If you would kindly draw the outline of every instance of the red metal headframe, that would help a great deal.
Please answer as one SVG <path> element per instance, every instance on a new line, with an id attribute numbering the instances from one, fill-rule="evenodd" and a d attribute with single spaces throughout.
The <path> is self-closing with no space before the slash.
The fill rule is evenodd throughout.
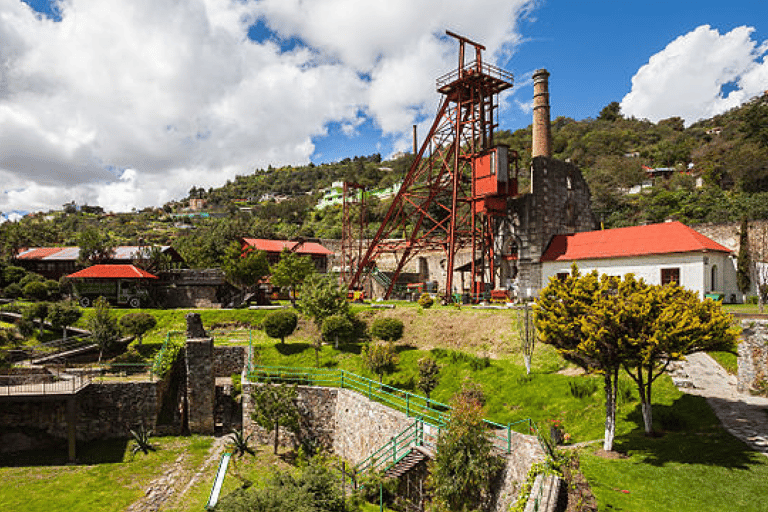
<path id="1" fill-rule="evenodd" d="M 509 172 L 510 153 L 505 146 L 495 147 L 493 137 L 496 125 L 497 94 L 513 86 L 512 74 L 482 61 L 483 46 L 459 35 L 446 33 L 459 41 L 459 60 L 457 69 L 439 78 L 436 86 L 443 98 L 434 122 L 381 225 L 359 264 L 349 283 L 350 288 L 359 288 L 366 273 L 375 267 L 376 258 L 385 253 L 394 253 L 397 264 L 386 297 L 390 294 L 397 278 L 407 263 L 421 251 L 444 251 L 447 267 L 445 288 L 448 301 L 452 298 L 455 257 L 459 250 L 472 247 L 472 291 L 493 281 L 493 247 L 494 219 L 506 213 L 506 198 L 516 193 L 516 184 Z M 465 64 L 465 45 L 474 46 L 475 60 Z"/>

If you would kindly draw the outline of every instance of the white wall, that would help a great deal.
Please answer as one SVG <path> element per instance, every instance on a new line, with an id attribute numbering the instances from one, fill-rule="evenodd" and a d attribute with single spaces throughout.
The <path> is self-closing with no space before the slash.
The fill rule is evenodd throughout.
<path id="1" fill-rule="evenodd" d="M 736 284 L 736 272 L 734 263 L 728 254 L 712 252 L 708 253 L 688 253 L 585 260 L 576 261 L 581 273 L 587 273 L 595 269 L 601 274 L 620 276 L 630 273 L 650 284 L 661 284 L 661 268 L 679 268 L 681 286 L 696 292 L 703 298 L 705 293 L 716 291 L 724 294 L 727 302 L 734 293 L 737 301 L 741 299 Z M 564 272 L 569 273 L 572 262 L 568 261 L 542 262 L 542 281 L 545 285 L 551 277 Z M 711 265 L 717 265 L 716 290 L 711 290 Z"/>

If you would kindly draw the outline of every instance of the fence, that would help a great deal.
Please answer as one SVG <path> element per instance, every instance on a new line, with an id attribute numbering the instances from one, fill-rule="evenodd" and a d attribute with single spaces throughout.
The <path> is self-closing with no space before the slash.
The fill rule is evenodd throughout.
<path id="1" fill-rule="evenodd" d="M 0 396 L 17 396 L 40 395 L 64 395 L 75 394 L 92 382 L 91 375 L 70 375 L 66 378 L 47 381 L 29 382 L 17 382 L 25 378 L 29 378 L 33 376 L 9 375 L 11 376 L 0 376 Z"/>
<path id="2" fill-rule="evenodd" d="M 254 366 L 249 363 L 248 379 L 254 382 L 284 382 L 315 386 L 335 387 L 353 390 L 364 395 L 368 398 L 404 413 L 409 417 L 413 417 L 437 428 L 444 427 L 450 415 L 451 407 L 443 403 L 420 396 L 358 375 L 344 370 L 317 368 L 304 368 L 273 366 Z M 504 425 L 487 420 L 482 420 L 492 433 L 491 437 L 495 447 L 506 454 L 511 451 L 513 426 L 526 424 L 528 433 L 538 433 L 530 418 Z"/>

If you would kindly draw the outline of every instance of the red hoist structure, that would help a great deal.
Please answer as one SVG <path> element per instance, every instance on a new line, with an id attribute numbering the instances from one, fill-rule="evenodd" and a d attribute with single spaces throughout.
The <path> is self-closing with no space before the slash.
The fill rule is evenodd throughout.
<path id="1" fill-rule="evenodd" d="M 458 68 L 437 80 L 437 89 L 443 96 L 438 112 L 429 132 L 375 236 L 368 246 L 348 284 L 351 289 L 361 289 L 366 275 L 375 270 L 377 258 L 384 254 L 393 254 L 397 265 L 384 297 L 389 297 L 396 281 L 406 264 L 421 252 L 444 251 L 446 263 L 446 300 L 455 301 L 453 279 L 457 252 L 471 248 L 471 291 L 476 297 L 494 287 L 496 239 L 497 225 L 506 216 L 507 198 L 517 195 L 517 153 L 509 150 L 508 146 L 494 144 L 494 132 L 497 127 L 498 94 L 514 86 L 512 74 L 482 61 L 482 52 L 486 47 L 448 31 L 459 43 Z M 464 62 L 467 47 L 474 48 L 475 59 L 468 63 Z"/>

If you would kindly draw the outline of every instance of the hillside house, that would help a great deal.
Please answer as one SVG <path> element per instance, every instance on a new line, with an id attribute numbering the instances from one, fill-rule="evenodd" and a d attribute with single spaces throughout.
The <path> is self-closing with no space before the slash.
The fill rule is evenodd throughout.
<path id="1" fill-rule="evenodd" d="M 41 248 L 31 248 L 20 251 L 14 259 L 14 264 L 24 268 L 29 271 L 37 273 L 47 278 L 57 280 L 61 277 L 75 272 L 84 267 L 78 262 L 80 253 L 79 247 L 45 247 Z M 114 248 L 114 252 L 111 258 L 100 263 L 107 264 L 114 264 L 129 265 L 141 259 L 142 250 L 148 246 L 119 246 Z M 184 266 L 184 260 L 175 249 L 169 246 L 160 246 L 161 251 L 169 257 L 173 268 L 178 268 Z"/>
<path id="2" fill-rule="evenodd" d="M 259 250 L 265 252 L 269 264 L 273 265 L 277 263 L 283 250 L 287 250 L 302 255 L 310 255 L 315 265 L 316 270 L 321 273 L 326 273 L 328 268 L 328 258 L 334 253 L 317 242 L 297 241 L 277 240 L 246 238 L 242 238 L 241 241 L 243 251 L 251 249 Z"/>
<path id="3" fill-rule="evenodd" d="M 664 284 L 673 281 L 690 290 L 697 292 L 702 299 L 709 294 L 716 294 L 723 297 L 725 302 L 741 302 L 741 294 L 737 287 L 735 259 L 729 249 L 679 222 L 630 227 L 554 236 L 541 258 L 542 268 L 542 282 L 546 283 L 551 277 L 569 274 L 572 262 L 576 263 L 582 272 L 597 270 L 599 274 L 622 276 L 630 272 L 650 284 Z"/>

